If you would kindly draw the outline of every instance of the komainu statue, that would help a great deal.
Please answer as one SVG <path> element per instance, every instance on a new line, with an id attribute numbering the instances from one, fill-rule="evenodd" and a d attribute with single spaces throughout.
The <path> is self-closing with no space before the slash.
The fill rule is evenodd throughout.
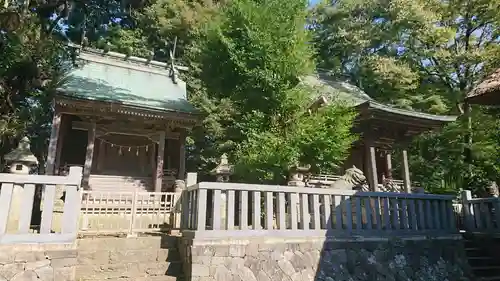
<path id="1" fill-rule="evenodd" d="M 499 197 L 499 187 L 495 181 L 492 181 L 488 187 L 487 188 L 487 192 L 489 193 L 489 197 Z"/>
<path id="2" fill-rule="evenodd" d="M 334 189 L 351 190 L 356 190 L 365 192 L 369 191 L 369 187 L 367 183 L 366 178 L 363 172 L 355 166 L 346 170 L 345 174 L 333 183 L 328 187 Z"/>
<path id="3" fill-rule="evenodd" d="M 382 182 L 382 186 L 381 191 L 384 192 L 401 192 L 401 187 L 397 185 L 397 183 L 393 181 L 392 177 L 387 177 L 383 176 Z"/>

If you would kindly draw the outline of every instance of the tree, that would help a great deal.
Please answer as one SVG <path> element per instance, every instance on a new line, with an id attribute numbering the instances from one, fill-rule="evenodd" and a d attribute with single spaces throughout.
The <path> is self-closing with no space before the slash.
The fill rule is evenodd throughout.
<path id="1" fill-rule="evenodd" d="M 47 10 L 56 8 L 42 5 L 32 12 L 31 7 L 17 6 L 9 6 L 0 10 L 0 66 L 0 154 L 0 158 L 12 149 L 16 141 L 24 135 L 30 137 L 34 152 L 43 166 L 47 142 L 50 132 L 49 128 L 52 112 L 51 101 L 59 80 L 67 67 L 68 49 L 53 38 L 52 33 L 55 24 L 46 17 Z"/>
<path id="2" fill-rule="evenodd" d="M 326 2 L 316 8 L 310 18 L 315 36 L 315 43 L 318 48 L 318 67 L 331 70 L 339 75 L 344 75 L 374 98 L 401 107 L 435 113 L 462 114 L 463 110 L 461 104 L 465 95 L 476 82 L 500 64 L 500 18 L 495 11 L 500 7 L 500 0 L 449 1 L 427 0 L 368 1 L 342 0 L 331 4 Z M 414 155 L 411 162 L 413 175 L 424 175 L 419 180 L 429 187 L 444 186 L 435 179 L 453 182 L 464 182 L 471 185 L 478 176 L 488 180 L 499 178 L 498 167 L 495 154 L 488 154 L 493 146 L 497 151 L 500 145 L 491 134 L 498 131 L 498 123 L 485 116 L 481 108 L 474 108 L 474 145 L 470 147 L 472 154 L 481 157 L 473 159 L 465 159 L 463 152 L 468 145 L 464 140 L 467 133 L 467 125 L 461 120 L 445 129 L 443 133 L 427 135 L 416 141 L 413 148 Z M 475 178 L 464 178 L 464 169 L 471 162 Z"/>
<path id="3" fill-rule="evenodd" d="M 208 105 L 222 104 L 217 113 L 220 133 L 204 136 L 220 147 L 220 151 L 228 151 L 236 163 L 236 179 L 248 182 L 265 182 L 282 183 L 290 165 L 302 163 L 312 164 L 314 171 L 331 171 L 333 166 L 341 163 L 351 143 L 354 139 L 350 132 L 354 114 L 341 105 L 333 106 L 314 115 L 306 114 L 314 90 L 300 85 L 300 78 L 311 73 L 313 69 L 312 51 L 309 42 L 309 32 L 305 30 L 307 2 L 298 0 L 284 2 L 276 0 L 257 1 L 237 0 L 229 3 L 223 8 L 219 17 L 211 21 L 198 49 L 197 57 L 201 67 L 198 74 L 207 92 Z"/>
<path id="4" fill-rule="evenodd" d="M 380 1 L 376 0 L 366 1 L 347 0 L 337 1 L 335 5 L 321 5 L 315 10 L 312 20 L 316 33 L 315 41 L 318 47 L 319 67 L 332 69 L 349 76 L 358 84 L 360 78 L 369 94 L 386 101 L 395 102 L 399 99 L 406 99 L 405 103 L 419 108 L 418 104 L 425 100 L 435 104 L 424 104 L 422 109 L 429 110 L 438 103 L 438 97 L 444 100 L 447 105 L 454 105 L 461 101 L 474 82 L 488 73 L 500 63 L 499 55 L 500 49 L 498 42 L 500 17 L 489 9 L 500 8 L 500 0 L 450 1 Z M 434 110 L 444 112 L 450 109 L 439 106 Z"/>
<path id="5" fill-rule="evenodd" d="M 112 49 L 144 56 L 153 50 L 155 59 L 170 60 L 169 53 L 173 48 L 174 37 L 178 39 L 175 54 L 176 62 L 188 66 L 190 71 L 181 74 L 188 85 L 189 100 L 205 114 L 202 126 L 194 129 L 188 139 L 188 169 L 198 171 L 201 179 L 206 179 L 222 153 L 228 153 L 237 163 L 237 177 L 241 180 L 262 181 L 282 181 L 288 165 L 298 161 L 310 162 L 317 169 L 326 169 L 340 162 L 352 139 L 348 132 L 354 115 L 343 107 L 333 107 L 315 116 L 304 115 L 310 102 L 310 89 L 298 86 L 300 77 L 311 73 L 314 65 L 311 54 L 309 33 L 304 29 L 307 3 L 303 1 L 288 1 L 285 5 L 278 1 L 213 1 L 179 0 L 173 1 L 159 0 L 152 2 L 131 14 L 132 25 L 113 24 L 101 38 L 108 41 Z M 291 149 L 282 156 L 273 147 L 264 152 L 257 147 L 266 137 Z M 304 144 L 311 139 L 313 135 L 322 135 L 313 141 L 329 147 L 324 155 Z M 324 138 L 325 130 L 336 130 L 338 137 Z M 257 175 L 249 172 L 257 168 L 268 171 Z M 89 44 L 102 45 L 102 40 L 94 39 Z M 343 140 L 337 145 L 328 143 L 335 140 Z M 318 125 L 317 132 L 313 132 L 314 125 Z M 305 156 L 307 149 L 312 150 Z"/>

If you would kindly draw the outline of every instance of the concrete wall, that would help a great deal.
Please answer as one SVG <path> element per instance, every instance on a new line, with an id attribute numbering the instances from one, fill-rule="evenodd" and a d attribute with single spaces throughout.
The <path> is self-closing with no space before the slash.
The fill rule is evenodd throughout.
<path id="1" fill-rule="evenodd" d="M 352 280 L 381 281 L 419 281 L 470 280 L 468 266 L 461 239 L 425 239 L 417 239 L 396 240 L 380 239 L 370 241 L 313 239 L 291 240 L 286 238 L 271 240 L 207 241 L 185 240 L 181 242 L 181 255 L 185 262 L 185 271 L 191 273 L 190 281 L 213 281 L 217 280 L 240 281 L 344 281 Z"/>
<path id="2" fill-rule="evenodd" d="M 177 237 L 159 236 L 150 236 L 148 237 L 129 238 L 107 237 L 86 238 L 77 240 L 78 254 L 77 258 L 78 264 L 76 271 L 76 281 L 102 280 L 117 281 L 153 281 L 157 280 L 168 281 L 175 281 L 177 276 L 182 272 L 182 267 L 177 249 Z"/>
<path id="3" fill-rule="evenodd" d="M 77 262 L 77 252 L 74 248 L 74 245 L 33 245 L 23 244 L 25 245 L 6 246 L 0 246 L 0 281 L 33 281 L 37 280 L 46 281 L 75 281 L 75 270 Z"/>

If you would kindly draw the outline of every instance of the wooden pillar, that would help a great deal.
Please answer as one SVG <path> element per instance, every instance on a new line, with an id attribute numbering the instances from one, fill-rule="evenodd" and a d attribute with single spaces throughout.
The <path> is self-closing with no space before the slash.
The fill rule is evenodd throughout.
<path id="1" fill-rule="evenodd" d="M 370 186 L 373 191 L 377 191 L 379 190 L 378 185 L 378 177 L 376 161 L 376 152 L 375 148 L 371 142 L 365 144 L 365 153 L 367 160 L 367 175 L 369 183 Z"/>
<path id="2" fill-rule="evenodd" d="M 386 163 L 386 177 L 388 178 L 392 178 L 392 156 L 390 152 L 389 151 L 385 153 Z"/>
<path id="3" fill-rule="evenodd" d="M 47 161 L 46 166 L 47 164 L 46 174 L 49 175 L 54 175 L 56 158 L 57 157 L 58 141 L 59 136 L 60 132 L 61 118 L 62 114 L 56 111 L 55 111 L 53 116 L 51 133 L 50 137 L 48 150 L 47 157 Z"/>
<path id="4" fill-rule="evenodd" d="M 150 159 L 151 163 L 152 181 L 152 185 L 154 186 L 150 187 L 153 189 L 150 191 L 154 190 L 155 186 L 156 178 L 156 149 L 157 143 L 155 142 L 154 141 L 150 149 Z"/>
<path id="5" fill-rule="evenodd" d="M 179 158 L 178 177 L 180 179 L 184 179 L 186 175 L 185 172 L 185 163 L 186 159 L 185 146 L 186 134 L 185 130 L 183 130 L 179 138 Z"/>
<path id="6" fill-rule="evenodd" d="M 64 140 L 66 136 L 66 135 L 71 128 L 71 121 L 69 117 L 71 117 L 68 115 L 61 115 L 61 117 L 60 130 L 57 144 L 56 155 L 54 172 L 58 174 L 59 171 L 61 166 L 62 149 L 64 144 Z"/>
<path id="7" fill-rule="evenodd" d="M 166 133 L 167 132 L 164 131 L 160 132 L 158 148 L 157 155 L 155 179 L 155 192 L 161 192 L 162 188 L 163 170 L 164 159 L 165 147 L 165 143 Z"/>
<path id="8" fill-rule="evenodd" d="M 83 175 L 82 186 L 87 189 L 89 188 L 89 179 L 92 167 L 92 163 L 94 152 L 95 141 L 96 133 L 96 124 L 95 122 L 91 122 L 88 129 L 88 138 L 86 154 L 85 162 L 83 171 Z"/>
<path id="9" fill-rule="evenodd" d="M 402 166 L 403 184 L 405 192 L 410 193 L 411 191 L 411 183 L 410 176 L 408 158 L 407 151 L 408 150 L 404 149 L 402 151 L 402 158 L 403 156 Z"/>
<path id="10" fill-rule="evenodd" d="M 143 152 L 142 148 L 141 147 L 139 150 L 139 158 L 140 164 L 141 174 L 144 175 L 146 171 L 146 167 L 148 162 L 147 157 L 147 151 L 145 147 Z"/>

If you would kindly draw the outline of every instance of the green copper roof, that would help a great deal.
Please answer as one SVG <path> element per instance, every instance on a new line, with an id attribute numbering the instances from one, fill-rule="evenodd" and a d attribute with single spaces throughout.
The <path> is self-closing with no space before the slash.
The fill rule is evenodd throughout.
<path id="1" fill-rule="evenodd" d="M 431 120 L 443 122 L 451 122 L 456 120 L 457 116 L 448 116 L 431 114 L 398 108 L 392 106 L 379 103 L 366 94 L 363 90 L 349 83 L 333 79 L 327 75 L 319 74 L 308 76 L 302 79 L 303 83 L 314 88 L 317 92 L 313 97 L 313 101 L 323 96 L 329 99 L 344 102 L 351 106 L 358 106 L 364 104 L 368 104 L 369 108 L 384 111 L 390 113 Z"/>
<path id="2" fill-rule="evenodd" d="M 79 55 L 79 66 L 70 71 L 58 90 L 66 96 L 74 98 L 117 103 L 125 105 L 155 110 L 189 113 L 197 113 L 196 109 L 187 101 L 186 92 L 186 83 L 180 79 L 171 77 L 170 72 L 166 67 L 165 63 L 157 62 L 134 57 L 126 58 L 125 55 L 111 52 L 107 53 L 84 50 Z"/>
<path id="3" fill-rule="evenodd" d="M 346 82 L 327 78 L 319 75 L 311 75 L 303 78 L 302 81 L 305 85 L 312 87 L 316 91 L 312 99 L 315 100 L 322 96 L 327 98 L 330 100 L 334 100 L 342 102 L 346 102 L 349 106 L 356 106 L 364 103 L 368 101 L 372 101 L 374 100 L 363 91 L 357 87 L 353 85 Z"/>

